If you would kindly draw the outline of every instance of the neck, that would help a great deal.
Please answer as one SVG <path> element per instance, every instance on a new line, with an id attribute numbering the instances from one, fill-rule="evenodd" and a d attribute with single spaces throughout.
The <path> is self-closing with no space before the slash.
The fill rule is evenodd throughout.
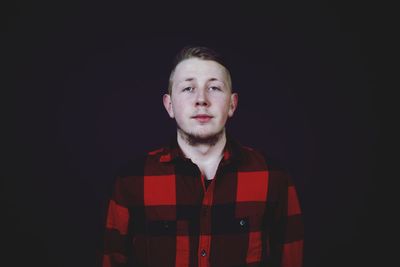
<path id="1" fill-rule="evenodd" d="M 194 144 L 188 141 L 179 130 L 177 136 L 177 141 L 179 145 L 186 157 L 190 158 L 194 163 L 203 162 L 207 162 L 209 161 L 221 159 L 226 142 L 226 135 L 224 130 L 216 142 L 210 143 L 198 143 Z"/>

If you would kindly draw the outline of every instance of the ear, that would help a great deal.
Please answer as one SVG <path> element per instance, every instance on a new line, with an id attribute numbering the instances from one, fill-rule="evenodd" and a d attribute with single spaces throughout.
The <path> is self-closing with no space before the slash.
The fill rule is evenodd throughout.
<path id="1" fill-rule="evenodd" d="M 230 98 L 230 102 L 228 114 L 229 117 L 232 117 L 237 107 L 238 103 L 238 94 L 236 93 L 232 93 Z"/>
<path id="2" fill-rule="evenodd" d="M 171 118 L 174 118 L 174 114 L 173 112 L 171 96 L 168 94 L 164 94 L 163 97 L 163 103 L 165 108 L 167 112 Z"/>

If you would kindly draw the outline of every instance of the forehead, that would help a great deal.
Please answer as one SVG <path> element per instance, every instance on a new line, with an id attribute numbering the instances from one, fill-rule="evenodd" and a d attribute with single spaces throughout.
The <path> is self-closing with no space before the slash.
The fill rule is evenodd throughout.
<path id="1" fill-rule="evenodd" d="M 227 74 L 225 69 L 222 65 L 217 62 L 209 60 L 204 60 L 196 58 L 192 58 L 181 61 L 176 67 L 172 78 L 174 82 L 178 82 L 183 81 L 187 79 L 208 79 L 215 78 L 222 81 L 227 81 Z"/>

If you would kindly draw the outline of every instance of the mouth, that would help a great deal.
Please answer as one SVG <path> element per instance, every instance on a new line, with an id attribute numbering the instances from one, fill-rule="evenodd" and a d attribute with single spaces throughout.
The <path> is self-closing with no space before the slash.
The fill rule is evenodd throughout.
<path id="1" fill-rule="evenodd" d="M 198 114 L 200 115 L 196 115 L 192 117 L 194 119 L 199 122 L 204 123 L 205 123 L 209 121 L 214 117 L 209 115 L 203 114 Z"/>

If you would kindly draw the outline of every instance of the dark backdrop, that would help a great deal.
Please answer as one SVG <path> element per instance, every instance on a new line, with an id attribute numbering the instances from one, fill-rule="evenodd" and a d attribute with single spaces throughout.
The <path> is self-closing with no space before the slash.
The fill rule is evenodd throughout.
<path id="1" fill-rule="evenodd" d="M 377 13 L 370 5 L 351 2 L 343 4 L 307 1 L 259 6 L 229 3 L 225 6 L 198 2 L 178 7 L 151 3 L 144 7 L 125 3 L 82 2 L 78 4 L 31 3 L 15 2 L 7 15 L 5 60 L 7 69 L 5 80 L 10 82 L 5 91 L 11 95 L 4 111 L 12 125 L 10 138 L 4 139 L 10 170 L 2 181 L 4 191 L 2 216 L 6 258 L 11 262 L 6 266 L 96 266 L 102 239 L 106 202 L 110 192 L 115 171 L 127 160 L 163 145 L 176 131 L 162 105 L 162 95 L 166 90 L 172 57 L 185 44 L 198 44 L 214 47 L 226 56 L 232 72 L 234 86 L 239 94 L 239 106 L 234 117 L 228 124 L 228 130 L 244 144 L 263 150 L 287 168 L 296 183 L 304 214 L 306 241 L 306 267 L 342 266 L 380 266 L 386 259 L 378 223 L 379 208 L 376 202 L 375 151 L 379 129 L 374 106 L 376 30 L 374 23 Z"/>

